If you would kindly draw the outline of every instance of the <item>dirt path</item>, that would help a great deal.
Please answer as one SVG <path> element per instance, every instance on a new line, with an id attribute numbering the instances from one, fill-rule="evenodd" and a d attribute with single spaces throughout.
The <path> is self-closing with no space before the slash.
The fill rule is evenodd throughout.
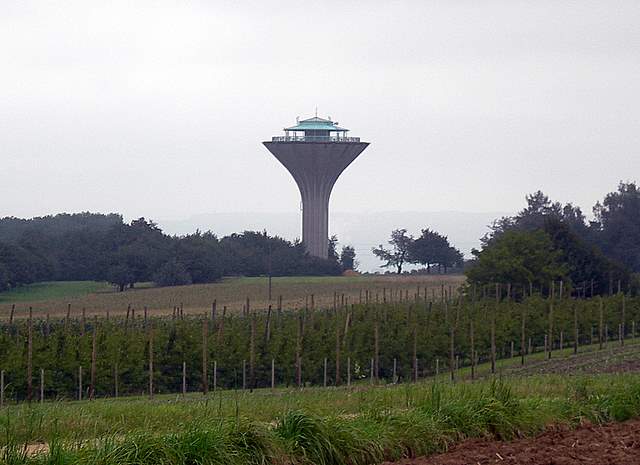
<path id="1" fill-rule="evenodd" d="M 486 465 L 490 464 L 519 465 L 640 465 L 640 419 L 626 422 L 601 426 L 586 426 L 570 431 L 559 430 L 546 432 L 537 437 L 507 442 L 480 440 L 469 440 L 454 447 L 447 453 L 426 457 L 405 460 L 391 465 Z"/>

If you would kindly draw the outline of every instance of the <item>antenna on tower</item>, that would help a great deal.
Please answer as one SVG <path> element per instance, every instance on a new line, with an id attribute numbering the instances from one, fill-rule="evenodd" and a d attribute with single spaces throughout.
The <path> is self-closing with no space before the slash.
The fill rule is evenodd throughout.
<path id="1" fill-rule="evenodd" d="M 315 117 L 317 117 L 317 113 L 318 109 L 316 105 L 315 110 Z"/>

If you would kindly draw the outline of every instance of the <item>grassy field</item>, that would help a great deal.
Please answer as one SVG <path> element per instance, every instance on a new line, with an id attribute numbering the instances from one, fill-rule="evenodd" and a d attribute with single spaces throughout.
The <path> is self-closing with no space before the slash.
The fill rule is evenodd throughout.
<path id="1" fill-rule="evenodd" d="M 272 279 L 272 301 L 268 300 L 268 277 L 245 278 L 226 278 L 218 283 L 162 288 L 138 288 L 119 293 L 106 283 L 84 282 L 60 283 L 43 283 L 0 294 L 0 318 L 6 319 L 10 312 L 12 304 L 16 304 L 16 317 L 25 316 L 31 305 L 35 314 L 65 315 L 69 303 L 76 316 L 85 307 L 88 315 L 104 315 L 108 310 L 113 314 L 125 314 L 129 305 L 139 310 L 146 306 L 155 314 L 170 314 L 175 306 L 182 306 L 187 313 L 202 313 L 210 309 L 214 299 L 220 308 L 226 305 L 231 312 L 241 310 L 248 297 L 253 308 L 266 308 L 270 303 L 275 305 L 280 294 L 285 308 L 301 308 L 311 304 L 311 295 L 316 307 L 328 307 L 333 305 L 334 293 L 350 302 L 356 302 L 369 290 L 372 301 L 377 296 L 382 301 L 384 291 L 389 301 L 392 297 L 397 301 L 399 291 L 412 298 L 418 290 L 423 294 L 426 286 L 428 294 L 440 295 L 441 286 L 456 288 L 464 282 L 464 276 L 401 276 L 385 275 L 380 276 L 296 277 L 277 277 Z"/>
<path id="2" fill-rule="evenodd" d="M 12 407 L 0 416 L 4 463 L 109 464 L 242 464 L 369 464 L 443 451 L 451 444 L 470 437 L 507 439 L 535 434 L 550 425 L 576 426 L 586 421 L 596 423 L 625 420 L 640 415 L 640 375 L 628 374 L 569 377 L 553 375 L 504 380 L 489 380 L 468 384 L 422 383 L 389 387 L 241 393 L 225 392 L 202 398 L 143 400 L 105 400 L 93 402 Z"/>
<path id="3" fill-rule="evenodd" d="M 0 293 L 0 303 L 7 304 L 56 300 L 65 299 L 71 299 L 97 293 L 111 292 L 114 288 L 109 283 L 89 281 L 72 281 L 68 282 L 47 282 L 35 283 Z"/>

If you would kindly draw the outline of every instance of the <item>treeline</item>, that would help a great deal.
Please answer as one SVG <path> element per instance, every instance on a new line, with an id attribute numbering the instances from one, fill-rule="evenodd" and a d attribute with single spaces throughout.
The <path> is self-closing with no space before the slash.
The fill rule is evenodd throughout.
<path id="1" fill-rule="evenodd" d="M 407 229 L 399 229 L 392 231 L 389 241 L 389 249 L 381 245 L 372 249 L 373 254 L 386 263 L 381 266 L 394 268 L 397 274 L 401 274 L 406 264 L 420 264 L 426 266 L 426 273 L 431 273 L 432 267 L 437 267 L 438 271 L 446 273 L 452 267 L 462 267 L 464 260 L 463 254 L 449 242 L 448 237 L 428 228 L 422 230 L 420 236 L 416 238 L 407 233 Z"/>
<path id="2" fill-rule="evenodd" d="M 498 282 L 507 282 L 523 286 L 532 285 L 538 287 L 554 280 L 561 280 L 575 287 L 582 287 L 587 293 L 610 294 L 619 286 L 625 291 L 639 288 L 637 275 L 640 271 L 640 192 L 635 183 L 621 183 L 617 191 L 607 194 L 602 202 L 598 202 L 593 209 L 594 219 L 588 222 L 580 207 L 552 201 L 540 191 L 526 197 L 527 206 L 514 216 L 501 218 L 494 223 L 490 231 L 482 240 L 481 250 L 473 250 L 474 258 L 468 267 L 467 276 L 472 283 L 483 284 Z"/>
<path id="3" fill-rule="evenodd" d="M 347 384 L 358 380 L 396 382 L 410 381 L 437 373 L 449 372 L 454 378 L 458 368 L 518 355 L 524 357 L 533 352 L 544 351 L 549 358 L 554 350 L 571 347 L 577 352 L 584 344 L 623 344 L 625 338 L 635 337 L 640 316 L 640 299 L 620 293 L 609 297 L 577 299 L 578 291 L 553 282 L 554 289 L 544 298 L 538 289 L 521 288 L 505 285 L 479 288 L 460 298 L 430 301 L 427 289 L 401 301 L 378 303 L 372 301 L 329 309 L 290 310 L 275 308 L 242 315 L 232 315 L 214 307 L 206 314 L 187 316 L 177 310 L 172 318 L 149 318 L 140 312 L 125 319 L 86 318 L 23 320 L 0 323 L 0 368 L 4 373 L 7 399 L 22 400 L 31 394 L 33 401 L 38 397 L 40 370 L 44 370 L 44 396 L 49 399 L 77 397 L 81 385 L 83 397 L 149 393 L 150 383 L 155 393 L 180 393 L 185 386 L 188 391 L 212 390 L 216 387 L 247 389 L 255 387 Z"/>
<path id="4" fill-rule="evenodd" d="M 226 275 L 238 275 L 253 276 L 270 274 L 274 276 L 297 275 L 335 275 L 343 272 L 343 265 L 335 249 L 335 239 L 329 243 L 330 258 L 325 260 L 309 256 L 300 242 L 293 242 L 262 232 L 247 231 L 219 238 L 211 232 L 197 232 L 181 237 L 165 235 L 155 223 L 141 218 L 126 224 L 120 215 L 83 213 L 79 214 L 64 214 L 27 220 L 14 218 L 0 219 L 0 291 L 35 282 L 48 281 L 89 280 L 109 281 L 123 290 L 139 282 L 153 281 L 159 285 L 176 285 L 212 282 Z M 353 257 L 343 253 L 344 266 L 353 266 Z"/>

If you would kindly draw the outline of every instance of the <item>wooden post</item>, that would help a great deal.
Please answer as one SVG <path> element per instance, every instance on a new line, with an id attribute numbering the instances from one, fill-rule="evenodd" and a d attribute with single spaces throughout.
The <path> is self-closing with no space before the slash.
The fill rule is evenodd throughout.
<path id="1" fill-rule="evenodd" d="M 474 356 L 475 352 L 475 343 L 474 324 L 473 315 L 471 315 L 470 322 L 470 341 L 471 375 L 471 379 L 474 380 L 476 375 L 476 361 Z"/>
<path id="2" fill-rule="evenodd" d="M 341 355 L 340 350 L 340 329 L 339 312 L 336 311 L 335 314 L 335 384 L 337 387 L 340 383 L 341 372 L 340 368 L 340 359 Z M 349 313 L 349 309 L 346 312 L 347 316 Z"/>
<path id="3" fill-rule="evenodd" d="M 351 323 L 351 318 L 353 309 L 352 307 L 351 311 L 347 311 L 345 321 L 344 333 L 343 338 L 343 344 L 346 348 L 347 342 L 348 331 Z"/>
<path id="4" fill-rule="evenodd" d="M 548 357 L 548 334 L 545 334 L 544 337 L 544 358 L 547 359 Z"/>
<path id="5" fill-rule="evenodd" d="M 350 387 L 351 383 L 351 359 L 349 356 L 347 359 L 347 387 Z"/>
<path id="6" fill-rule="evenodd" d="M 295 362 L 296 376 L 296 382 L 298 387 L 302 387 L 302 369 L 301 365 L 302 361 L 301 357 L 302 347 L 302 329 L 303 321 L 302 316 L 300 313 L 298 316 L 297 338 L 296 341 L 296 358 Z"/>
<path id="7" fill-rule="evenodd" d="M 144 326 L 146 329 L 148 322 L 148 310 L 147 306 L 144 306 Z"/>
<path id="8" fill-rule="evenodd" d="M 272 390 L 275 389 L 275 361 L 272 357 L 271 364 L 271 388 Z"/>
<path id="9" fill-rule="evenodd" d="M 436 379 L 439 375 L 439 358 L 436 358 Z"/>
<path id="10" fill-rule="evenodd" d="M 81 336 L 84 336 L 86 324 L 86 308 L 84 307 L 83 306 L 82 311 L 80 333 Z"/>
<path id="11" fill-rule="evenodd" d="M 44 403 L 44 369 L 41 368 L 40 371 L 40 402 L 41 404 Z"/>
<path id="12" fill-rule="evenodd" d="M 5 394 L 5 372 L 4 370 L 0 370 L 0 408 L 4 408 Z"/>
<path id="13" fill-rule="evenodd" d="M 626 294 L 622 293 L 622 304 L 621 327 L 620 334 L 621 332 L 620 346 L 624 346 L 625 333 L 626 333 L 625 329 L 626 311 L 626 302 L 625 295 Z"/>
<path id="14" fill-rule="evenodd" d="M 250 390 L 254 390 L 256 381 L 255 378 L 255 343 L 256 321 L 256 316 L 255 312 L 251 315 L 250 322 L 250 343 L 249 366 L 249 386 Z"/>
<path id="15" fill-rule="evenodd" d="M 455 368 L 454 364 L 455 360 L 455 331 L 454 326 L 453 317 L 451 317 L 451 321 L 449 322 L 450 342 L 450 355 L 449 359 L 450 371 L 450 375 L 451 381 L 455 381 Z M 448 307 L 448 303 L 445 301 L 445 309 Z"/>
<path id="16" fill-rule="evenodd" d="M 269 304 L 266 318 L 265 327 L 265 334 L 264 338 L 265 344 L 269 342 L 270 341 L 271 327 L 272 306 L 273 305 Z"/>
<path id="17" fill-rule="evenodd" d="M 9 324 L 12 325 L 13 325 L 14 316 L 15 310 L 15 304 L 12 304 L 11 310 L 10 313 Z"/>
<path id="18" fill-rule="evenodd" d="M 208 375 L 208 328 L 207 319 L 204 319 L 202 323 L 202 387 L 203 395 L 207 395 L 209 390 Z"/>
<path id="19" fill-rule="evenodd" d="M 548 353 L 547 355 L 549 359 L 552 357 L 553 345 L 553 322 L 554 310 L 553 301 L 549 305 L 548 324 Z"/>
<path id="20" fill-rule="evenodd" d="M 510 358 L 514 358 L 515 354 L 515 347 L 513 339 L 510 344 Z"/>
<path id="21" fill-rule="evenodd" d="M 186 363 L 187 362 L 183 361 L 182 366 L 182 395 L 185 396 L 186 396 L 187 389 L 186 382 Z"/>
<path id="22" fill-rule="evenodd" d="M 97 367 L 97 316 L 94 320 L 94 323 L 92 335 L 92 345 L 91 364 L 90 383 L 89 396 L 89 400 L 93 400 L 95 397 L 96 377 Z"/>
<path id="23" fill-rule="evenodd" d="M 324 357 L 323 376 L 323 387 L 327 388 L 327 357 Z"/>
<path id="24" fill-rule="evenodd" d="M 521 365 L 525 365 L 526 351 L 525 342 L 526 344 L 526 303 L 522 303 L 521 322 L 521 336 L 520 345 Z"/>
<path id="25" fill-rule="evenodd" d="M 370 384 L 373 385 L 374 383 L 374 358 L 371 358 L 370 365 Z"/>
<path id="26" fill-rule="evenodd" d="M 579 340 L 579 331 L 578 320 L 577 305 L 574 301 L 573 305 L 574 327 L 574 351 L 573 349 L 574 354 L 578 354 Z"/>
<path id="27" fill-rule="evenodd" d="M 213 388 L 214 392 L 216 391 L 217 387 L 217 360 L 214 360 L 213 371 Z"/>
<path id="28" fill-rule="evenodd" d="M 417 352 L 417 321 L 414 321 L 413 330 L 413 378 L 414 382 L 418 382 L 418 375 Z"/>
<path id="29" fill-rule="evenodd" d="M 78 400 L 82 402 L 83 392 L 83 383 L 82 374 L 83 376 L 82 366 L 79 366 L 78 371 Z"/>
<path id="30" fill-rule="evenodd" d="M 246 380 L 247 382 L 246 375 L 246 361 L 247 360 L 243 359 L 242 364 L 242 389 L 243 391 L 246 390 Z"/>
<path id="31" fill-rule="evenodd" d="M 70 317 L 71 309 L 71 305 L 69 302 L 67 306 L 67 311 L 65 319 L 64 326 L 65 332 L 68 328 L 69 321 Z"/>
<path id="32" fill-rule="evenodd" d="M 393 363 L 392 382 L 394 384 L 398 383 L 397 382 L 397 360 L 394 356 Z"/>
<path id="33" fill-rule="evenodd" d="M 376 382 L 379 380 L 380 365 L 379 364 L 379 329 L 378 314 L 376 310 L 374 318 L 374 378 Z"/>
<path id="34" fill-rule="evenodd" d="M 496 369 L 496 314 L 497 314 L 500 302 L 500 285 L 496 283 L 495 287 L 496 295 L 496 302 L 494 310 L 491 313 L 490 329 L 491 349 L 491 373 L 495 375 Z"/>
<path id="35" fill-rule="evenodd" d="M 149 351 L 148 355 L 149 359 L 148 385 L 149 398 L 153 398 L 154 390 L 154 378 L 153 380 L 154 369 L 153 362 L 154 364 L 153 341 L 153 330 L 154 329 L 150 328 L 148 333 L 149 341 L 148 349 Z"/>
<path id="36" fill-rule="evenodd" d="M 622 323 L 618 324 L 618 341 L 621 346 L 623 345 L 622 338 Z"/>
<path id="37" fill-rule="evenodd" d="M 32 307 L 29 307 L 28 332 L 28 340 L 27 363 L 27 399 L 29 403 L 32 401 L 33 393 L 32 391 L 33 389 L 32 359 L 33 355 L 33 334 Z"/>
<path id="38" fill-rule="evenodd" d="M 224 326 L 227 308 L 226 306 L 223 306 L 223 310 L 222 317 L 220 320 L 220 323 L 218 329 L 217 343 L 220 344 L 222 341 L 224 334 Z"/>
<path id="39" fill-rule="evenodd" d="M 114 369 L 114 396 L 117 400 L 119 394 L 118 377 L 118 364 L 116 361 Z"/>
<path id="40" fill-rule="evenodd" d="M 600 298 L 599 307 L 599 350 L 602 350 L 604 346 L 604 309 L 603 302 L 602 298 Z"/>

